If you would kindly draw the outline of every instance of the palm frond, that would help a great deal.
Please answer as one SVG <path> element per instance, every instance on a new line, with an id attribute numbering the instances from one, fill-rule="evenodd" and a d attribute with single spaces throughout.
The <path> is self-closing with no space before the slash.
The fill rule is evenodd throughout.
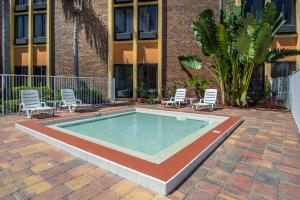
<path id="1" fill-rule="evenodd" d="M 229 45 L 228 47 L 229 42 L 228 39 L 228 35 L 225 29 L 224 25 L 221 24 L 218 26 L 217 37 L 220 49 L 220 51 L 224 57 L 229 57 L 229 53 L 228 51 Z"/>
<path id="2" fill-rule="evenodd" d="M 287 57 L 300 55 L 300 50 L 281 49 L 275 49 L 271 51 L 267 54 L 265 61 L 265 62 L 270 63 L 277 61 L 281 59 L 283 59 Z"/>
<path id="3" fill-rule="evenodd" d="M 257 30 L 256 38 L 254 38 L 254 46 L 255 52 L 254 61 L 256 64 L 260 64 L 264 62 L 265 58 L 269 51 L 269 49 L 271 45 L 272 40 L 271 33 L 272 35 L 270 24 L 266 23 L 261 25 L 260 25 Z"/>
<path id="4" fill-rule="evenodd" d="M 267 2 L 264 7 L 261 13 L 261 17 L 260 22 L 262 23 L 275 24 L 273 23 L 277 20 L 276 19 L 275 20 L 277 13 L 278 15 L 275 4 L 270 2 Z"/>
<path id="5" fill-rule="evenodd" d="M 198 19 L 192 25 L 193 33 L 194 31 L 194 36 L 196 40 L 198 45 L 202 50 L 205 55 L 210 56 L 214 53 L 217 48 L 216 36 L 217 28 L 212 10 L 209 9 L 204 11 L 200 14 Z"/>
<path id="6" fill-rule="evenodd" d="M 180 63 L 187 67 L 191 69 L 202 69 L 203 67 L 202 60 L 195 56 L 181 56 L 177 59 L 179 59 Z"/>
<path id="7" fill-rule="evenodd" d="M 251 46 L 251 41 L 250 37 L 247 32 L 247 27 L 243 28 L 242 28 L 239 33 L 233 44 L 234 48 L 241 54 L 247 54 L 249 52 L 250 44 Z"/>
<path id="8" fill-rule="evenodd" d="M 284 14 L 281 13 L 277 14 L 277 15 L 275 19 L 275 21 L 272 27 L 272 37 L 274 38 L 278 32 L 286 22 L 286 20 L 284 20 L 283 15 Z"/>

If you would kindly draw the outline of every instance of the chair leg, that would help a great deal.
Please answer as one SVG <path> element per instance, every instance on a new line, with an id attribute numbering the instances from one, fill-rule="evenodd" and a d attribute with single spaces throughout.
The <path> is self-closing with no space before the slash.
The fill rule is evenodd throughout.
<path id="1" fill-rule="evenodd" d="M 211 108 L 209 110 L 212 112 L 214 108 L 214 106 L 215 105 L 211 104 Z"/>
<path id="2" fill-rule="evenodd" d="M 31 119 L 32 119 L 32 111 L 27 110 L 26 113 L 28 118 Z"/>
<path id="3" fill-rule="evenodd" d="M 72 113 L 76 112 L 75 111 L 75 106 L 69 106 L 69 111 Z"/>

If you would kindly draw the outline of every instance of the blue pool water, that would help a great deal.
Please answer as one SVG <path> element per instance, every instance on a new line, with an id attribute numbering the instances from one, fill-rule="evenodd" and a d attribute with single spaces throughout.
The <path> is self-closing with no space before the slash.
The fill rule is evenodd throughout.
<path id="1" fill-rule="evenodd" d="M 71 123 L 61 124 L 57 125 L 58 128 L 63 129 L 80 136 L 84 136 L 109 143 L 117 146 L 151 156 L 156 155 L 164 149 L 174 144 L 209 125 L 209 121 L 174 117 L 151 114 L 145 113 L 133 112 L 114 116 L 94 118 L 90 120 L 79 121 Z"/>

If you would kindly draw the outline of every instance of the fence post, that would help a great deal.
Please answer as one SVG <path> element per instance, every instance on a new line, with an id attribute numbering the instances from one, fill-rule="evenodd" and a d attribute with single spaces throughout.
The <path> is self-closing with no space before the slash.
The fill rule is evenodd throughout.
<path id="1" fill-rule="evenodd" d="M 4 108 L 4 76 L 2 73 L 1 78 L 2 82 L 1 85 L 2 83 L 1 88 L 2 92 L 1 90 L 2 98 L 2 105 L 1 103 L 2 111 L 3 116 L 5 114 L 4 111 L 5 113 Z"/>
<path id="2" fill-rule="evenodd" d="M 114 78 L 110 78 L 109 81 L 110 83 L 109 96 L 110 103 L 114 103 L 115 101 L 115 79 Z"/>

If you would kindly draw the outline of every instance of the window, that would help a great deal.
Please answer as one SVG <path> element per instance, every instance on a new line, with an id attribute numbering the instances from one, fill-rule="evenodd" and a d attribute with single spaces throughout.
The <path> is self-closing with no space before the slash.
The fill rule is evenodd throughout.
<path id="1" fill-rule="evenodd" d="M 133 70 L 132 65 L 115 65 L 114 70 L 115 79 L 116 97 L 119 98 L 132 98 L 133 92 Z"/>
<path id="2" fill-rule="evenodd" d="M 148 92 L 147 96 L 156 96 L 157 94 L 157 65 L 155 64 L 140 64 L 138 67 L 138 80 L 139 82 L 143 82 L 148 90 Z"/>
<path id="3" fill-rule="evenodd" d="M 264 64 L 256 65 L 253 71 L 252 78 L 250 84 L 250 88 L 253 89 L 258 96 L 262 96 L 264 92 L 265 78 L 265 73 L 264 68 L 265 68 Z"/>
<path id="4" fill-rule="evenodd" d="M 26 66 L 15 66 L 14 73 L 17 75 L 28 75 L 28 67 Z"/>
<path id="5" fill-rule="evenodd" d="M 28 16 L 24 15 L 20 15 L 15 17 L 15 43 L 18 44 L 27 44 L 28 32 Z"/>
<path id="6" fill-rule="evenodd" d="M 33 85 L 36 86 L 45 86 L 46 84 L 46 66 L 34 66 L 33 69 L 33 74 L 34 76 L 33 81 Z"/>
<path id="7" fill-rule="evenodd" d="M 296 5 L 295 0 L 272 0 L 272 1 L 276 6 L 278 12 L 282 12 L 283 14 L 283 16 L 286 21 L 286 22 L 279 32 L 282 33 L 289 33 L 296 32 L 296 18 L 295 13 L 296 15 L 296 9 L 295 11 Z"/>
<path id="8" fill-rule="evenodd" d="M 46 3 L 48 1 L 46 0 L 34 0 L 34 3 Z"/>
<path id="9" fill-rule="evenodd" d="M 157 6 L 140 6 L 139 9 L 139 39 L 156 39 L 157 37 L 157 16 L 158 12 L 157 10 Z"/>
<path id="10" fill-rule="evenodd" d="M 114 0 L 114 1 L 116 4 L 121 3 L 132 3 L 132 0 Z"/>
<path id="11" fill-rule="evenodd" d="M 33 6 L 34 10 L 45 10 L 47 7 L 47 0 L 34 0 L 34 2 Z"/>
<path id="12" fill-rule="evenodd" d="M 15 12 L 26 12 L 28 9 L 28 0 L 16 0 L 15 3 Z"/>
<path id="13" fill-rule="evenodd" d="M 28 3 L 28 1 L 26 0 L 16 0 L 15 3 L 15 5 L 27 5 Z"/>
<path id="14" fill-rule="evenodd" d="M 130 40 L 132 39 L 133 21 L 133 13 L 132 8 L 131 8 L 125 7 L 127 8 L 116 8 L 115 11 L 115 40 Z"/>
<path id="15" fill-rule="evenodd" d="M 282 77 L 286 77 L 292 74 L 292 72 L 296 70 L 296 63 L 294 62 L 275 62 L 277 63 L 272 63 L 271 73 L 271 77 L 274 78 Z"/>
<path id="16" fill-rule="evenodd" d="M 46 14 L 35 14 L 34 17 L 34 43 L 37 44 L 41 44 L 46 43 Z"/>
<path id="17" fill-rule="evenodd" d="M 247 13 L 252 13 L 257 20 L 260 19 L 261 12 L 263 9 L 265 3 L 264 0 L 247 0 L 245 5 L 245 9 L 244 12 Z"/>
<path id="18" fill-rule="evenodd" d="M 28 80 L 27 76 L 15 76 L 14 79 L 14 85 L 17 86 L 26 86 L 28 84 Z M 28 75 L 28 67 L 26 66 L 15 66 L 14 70 L 14 74 L 19 75 Z"/>
<path id="19" fill-rule="evenodd" d="M 35 14 L 34 17 L 34 37 L 45 37 L 46 35 L 46 14 Z"/>

